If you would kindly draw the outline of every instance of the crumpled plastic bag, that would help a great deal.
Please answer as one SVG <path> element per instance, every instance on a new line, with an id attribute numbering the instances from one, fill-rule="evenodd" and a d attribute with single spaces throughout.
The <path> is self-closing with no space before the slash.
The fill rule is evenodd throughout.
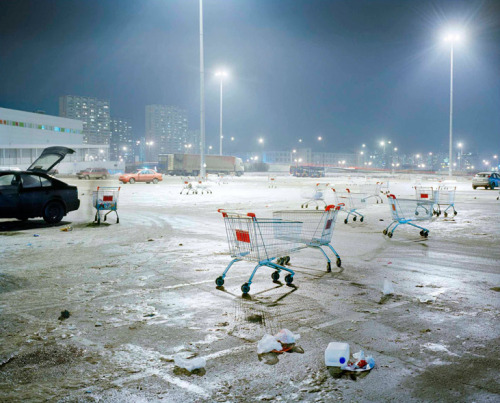
<path id="1" fill-rule="evenodd" d="M 390 295 L 394 294 L 394 288 L 392 282 L 386 279 L 384 280 L 383 289 L 383 294 L 386 295 Z"/>
<path id="2" fill-rule="evenodd" d="M 274 336 L 267 334 L 263 336 L 263 338 L 258 342 L 257 349 L 257 353 L 260 354 L 266 353 L 270 352 L 274 350 L 280 351 L 282 348 L 282 346 L 279 341 L 276 340 L 275 336 Z"/>
<path id="3" fill-rule="evenodd" d="M 282 329 L 274 336 L 276 340 L 282 343 L 283 344 L 291 344 L 295 343 L 300 339 L 300 335 L 292 333 L 290 330 L 286 329 Z"/>
<path id="4" fill-rule="evenodd" d="M 175 356 L 174 359 L 175 365 L 181 368 L 183 368 L 191 372 L 196 369 L 200 369 L 205 367 L 206 365 L 206 359 L 202 357 L 198 357 L 191 359 L 185 359 L 179 356 Z"/>

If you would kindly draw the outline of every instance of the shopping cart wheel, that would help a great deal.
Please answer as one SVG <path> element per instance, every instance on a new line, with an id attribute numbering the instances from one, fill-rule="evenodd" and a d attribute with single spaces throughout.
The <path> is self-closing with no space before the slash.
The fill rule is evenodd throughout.
<path id="1" fill-rule="evenodd" d="M 285 256 L 283 259 L 283 265 L 289 265 L 290 261 L 290 256 Z"/>
<path id="2" fill-rule="evenodd" d="M 387 236 L 390 238 L 392 238 L 393 234 L 393 232 L 388 232 Z"/>
<path id="3" fill-rule="evenodd" d="M 454 212 L 455 217 L 458 213 L 457 211 L 454 211 Z M 497 199 L 498 201 L 498 196 Z"/>
<path id="4" fill-rule="evenodd" d="M 346 218 L 344 221 L 345 225 L 346 224 L 348 223 L 348 219 Z"/>
<path id="5" fill-rule="evenodd" d="M 357 217 L 355 216 L 353 216 L 353 221 L 356 221 L 357 219 Z"/>
<path id="6" fill-rule="evenodd" d="M 215 281 L 216 285 L 219 287 L 223 285 L 224 283 L 224 279 L 222 277 L 218 277 Z"/>
<path id="7" fill-rule="evenodd" d="M 341 259 L 339 258 L 337 258 L 336 263 L 337 267 L 341 267 Z"/>
<path id="8" fill-rule="evenodd" d="M 424 231 L 424 237 L 427 238 L 429 233 L 428 231 Z"/>
<path id="9" fill-rule="evenodd" d="M 241 286 L 241 292 L 242 290 L 243 294 L 247 294 L 250 290 L 250 285 L 249 287 L 248 283 L 246 283 Z"/>
<path id="10" fill-rule="evenodd" d="M 288 285 L 292 284 L 293 280 L 293 276 L 290 274 L 289 274 L 285 276 L 285 281 L 287 284 Z"/>
<path id="11" fill-rule="evenodd" d="M 327 262 L 327 272 L 331 272 L 331 263 L 329 262 Z"/>
<path id="12" fill-rule="evenodd" d="M 360 220 L 360 222 L 363 222 L 364 221 L 364 217 L 361 217 Z"/>
<path id="13" fill-rule="evenodd" d="M 278 271 L 276 271 L 271 274 L 272 281 L 273 280 L 275 282 L 279 280 L 280 274 Z"/>
<path id="14" fill-rule="evenodd" d="M 387 229 L 385 229 L 382 231 L 384 235 L 387 235 Z"/>
<path id="15" fill-rule="evenodd" d="M 316 210 L 320 209 L 319 208 L 318 204 L 316 207 Z"/>
<path id="16" fill-rule="evenodd" d="M 424 236 L 424 230 L 421 230 L 420 233 L 421 236 Z"/>
<path id="17" fill-rule="evenodd" d="M 281 266 L 283 265 L 283 258 L 281 257 L 277 259 L 276 263 Z"/>

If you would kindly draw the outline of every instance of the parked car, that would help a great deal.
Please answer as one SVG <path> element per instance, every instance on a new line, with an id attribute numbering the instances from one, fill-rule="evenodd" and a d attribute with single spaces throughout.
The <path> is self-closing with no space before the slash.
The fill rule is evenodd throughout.
<path id="1" fill-rule="evenodd" d="M 161 173 L 157 173 L 155 170 L 149 169 L 143 169 L 139 170 L 135 173 L 124 174 L 119 177 L 119 181 L 124 184 L 128 183 L 133 184 L 136 182 L 141 182 L 152 183 L 156 184 L 163 179 Z"/>
<path id="2" fill-rule="evenodd" d="M 472 188 L 475 189 L 478 187 L 482 187 L 493 189 L 500 186 L 500 174 L 493 172 L 480 172 L 475 175 L 472 181 Z"/>
<path id="3" fill-rule="evenodd" d="M 48 172 L 68 154 L 73 154 L 74 150 L 64 147 L 48 147 L 42 153 L 26 171 L 12 170 L 0 172 L 0 218 L 16 218 L 20 220 L 26 220 L 30 218 L 41 217 L 48 223 L 59 223 L 67 213 L 78 209 L 80 204 L 78 197 L 77 187 L 69 185 L 49 175 Z"/>
<path id="4" fill-rule="evenodd" d="M 77 173 L 78 179 L 106 179 L 109 175 L 109 171 L 105 168 L 87 168 Z"/>

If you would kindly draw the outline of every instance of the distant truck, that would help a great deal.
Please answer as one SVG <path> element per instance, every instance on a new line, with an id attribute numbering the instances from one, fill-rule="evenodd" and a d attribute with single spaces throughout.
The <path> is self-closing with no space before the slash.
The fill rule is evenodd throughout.
<path id="1" fill-rule="evenodd" d="M 199 175 L 201 162 L 201 156 L 198 154 L 160 154 L 158 157 L 158 167 L 161 172 L 171 175 L 194 176 Z M 244 172 L 244 168 L 242 160 L 240 158 L 232 156 L 227 156 L 205 155 L 206 173 L 236 174 L 236 176 L 241 176 Z"/>
<path id="2" fill-rule="evenodd" d="M 290 166 L 290 174 L 297 177 L 316 177 L 316 178 L 325 176 L 325 171 L 324 167 L 306 166 Z"/>

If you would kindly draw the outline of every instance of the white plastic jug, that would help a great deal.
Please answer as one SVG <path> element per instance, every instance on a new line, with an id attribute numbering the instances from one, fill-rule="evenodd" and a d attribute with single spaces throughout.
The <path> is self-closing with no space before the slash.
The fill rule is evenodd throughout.
<path id="1" fill-rule="evenodd" d="M 348 364 L 349 356 L 350 358 L 350 348 L 348 343 L 338 342 L 330 342 L 325 352 L 325 365 L 335 367 L 342 367 Z"/>

